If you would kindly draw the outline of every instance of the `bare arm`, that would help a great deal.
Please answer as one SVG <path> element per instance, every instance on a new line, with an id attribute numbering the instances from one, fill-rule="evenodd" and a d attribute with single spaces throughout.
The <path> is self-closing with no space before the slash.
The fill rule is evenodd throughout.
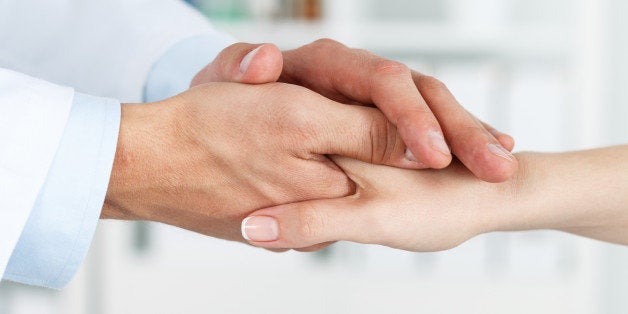
<path id="1" fill-rule="evenodd" d="M 555 229 L 605 241 L 628 244 L 628 145 L 583 151 L 553 154 L 537 153 L 524 153 L 516 154 L 522 168 L 512 180 L 496 184 L 484 182 L 476 178 L 460 164 L 456 163 L 444 170 L 405 170 L 373 165 L 344 158 L 333 158 L 357 185 L 355 195 L 342 198 L 304 202 L 263 209 L 252 214 L 243 229 L 251 239 L 255 241 L 255 233 L 264 229 L 260 222 L 268 223 L 269 219 L 254 219 L 259 216 L 265 216 L 275 220 L 278 227 L 275 240 L 262 242 L 250 241 L 254 245 L 270 248 L 299 248 L 336 240 L 347 240 L 356 242 L 380 244 L 413 251 L 433 251 L 451 248 L 479 234 L 497 231 Z"/>
<path id="2" fill-rule="evenodd" d="M 628 145 L 614 147 L 556 154 L 525 153 L 520 156 L 525 163 L 517 193 L 514 197 L 513 207 L 504 206 L 504 211 L 497 217 L 495 229 L 502 230 L 555 229 L 605 241 L 628 244 Z M 525 213 L 524 219 L 519 218 L 521 212 Z"/>

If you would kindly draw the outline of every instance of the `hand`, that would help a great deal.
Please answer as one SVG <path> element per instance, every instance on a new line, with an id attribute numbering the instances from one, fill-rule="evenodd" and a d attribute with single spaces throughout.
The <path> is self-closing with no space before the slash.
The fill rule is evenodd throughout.
<path id="1" fill-rule="evenodd" d="M 352 193 L 354 185 L 345 175 L 325 154 L 337 154 L 398 167 L 406 167 L 410 163 L 403 157 L 405 149 L 394 128 L 378 109 L 339 104 L 304 88 L 288 84 L 274 83 L 254 86 L 231 83 L 212 83 L 198 86 L 168 100 L 142 105 L 124 104 L 118 146 L 102 218 L 149 220 L 167 223 L 205 234 L 226 239 L 243 241 L 239 229 L 241 220 L 253 210 L 274 205 L 319 198 L 339 197 Z"/>
<path id="2" fill-rule="evenodd" d="M 322 39 L 294 50 L 281 52 L 272 44 L 256 45 L 238 43 L 223 50 L 215 60 L 197 74 L 190 85 L 216 81 L 228 81 L 254 84 L 278 81 L 301 85 L 333 100 L 351 104 L 359 103 L 367 105 L 375 104 L 398 129 L 402 139 L 409 149 L 407 157 L 418 162 L 416 168 L 444 168 L 451 162 L 451 156 L 448 146 L 443 141 L 443 134 L 457 158 L 479 178 L 491 182 L 501 182 L 512 176 L 517 170 L 517 161 L 510 153 L 514 145 L 513 139 L 482 122 L 466 111 L 456 100 L 444 84 L 436 79 L 408 69 L 405 65 L 379 57 L 364 50 L 352 49 L 332 40 Z"/>
<path id="3" fill-rule="evenodd" d="M 510 188 L 510 182 L 499 185 L 488 183 L 478 179 L 457 161 L 444 170 L 405 170 L 382 166 L 375 166 L 355 160 L 334 156 L 334 160 L 356 184 L 356 193 L 343 198 L 309 201 L 259 210 L 244 221 L 242 229 L 248 236 L 251 244 L 266 248 L 317 248 L 317 244 L 340 240 L 371 244 L 379 244 L 411 251 L 437 251 L 451 248 L 486 230 L 492 212 L 499 209 L 505 202 L 496 198 L 500 189 L 507 193 Z M 268 225 L 276 232 L 273 237 L 269 237 Z M 258 233 L 266 235 L 261 242 L 257 237 Z"/>
<path id="4" fill-rule="evenodd" d="M 268 248 L 300 248 L 340 240 L 382 245 L 412 251 L 436 251 L 452 248 L 478 234 L 495 231 L 510 231 L 544 229 L 555 229 L 606 241 L 628 245 L 628 145 L 602 149 L 558 154 L 525 153 L 518 156 L 522 164 L 522 170 L 512 179 L 503 183 L 493 184 L 480 181 L 461 165 L 455 162 L 445 170 L 407 170 L 369 164 L 341 157 L 332 158 L 357 185 L 355 194 L 342 198 L 309 201 L 259 210 L 244 220 L 242 229 L 256 246 Z M 268 237 L 268 231 L 264 241 L 257 241 L 257 236 L 269 227 L 273 225 L 274 237 Z"/>

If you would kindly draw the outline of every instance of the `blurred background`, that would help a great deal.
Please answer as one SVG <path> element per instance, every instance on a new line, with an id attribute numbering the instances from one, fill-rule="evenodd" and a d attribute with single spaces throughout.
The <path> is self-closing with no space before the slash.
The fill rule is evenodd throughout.
<path id="1" fill-rule="evenodd" d="M 8 283 L 0 283 L 0 314 L 91 313 L 95 314 L 144 313 L 576 313 L 628 313 L 628 248 L 549 231 L 489 234 L 477 237 L 455 249 L 437 253 L 411 253 L 379 247 L 339 243 L 318 253 L 273 253 L 198 235 L 164 225 L 102 221 L 85 264 L 69 287 L 59 292 Z M 465 107 L 481 118 L 516 137 L 516 150 L 562 151 L 628 142 L 628 1 L 615 0 L 275 0 L 197 0 L 189 1 L 212 20 L 215 26 L 243 41 L 276 43 L 282 49 L 294 48 L 322 37 L 330 37 L 353 47 L 364 48 L 442 79 Z"/>

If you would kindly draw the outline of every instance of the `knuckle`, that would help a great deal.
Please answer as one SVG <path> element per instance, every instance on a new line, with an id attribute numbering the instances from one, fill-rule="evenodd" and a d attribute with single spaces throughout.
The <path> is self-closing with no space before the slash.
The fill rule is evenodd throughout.
<path id="1" fill-rule="evenodd" d="M 287 120 L 284 124 L 290 125 L 289 129 L 292 130 L 292 133 L 283 134 L 288 137 L 292 137 L 298 146 L 302 146 L 309 147 L 309 144 L 315 143 L 320 135 L 319 127 L 317 129 L 317 124 L 312 115 L 312 111 L 302 106 L 298 106 L 286 114 Z"/>
<path id="2" fill-rule="evenodd" d="M 421 76 L 420 79 L 420 85 L 427 91 L 439 91 L 437 92 L 447 91 L 448 89 L 446 85 L 443 82 L 432 76 Z"/>
<path id="3" fill-rule="evenodd" d="M 298 220 L 299 220 L 299 227 L 297 231 L 299 235 L 302 239 L 316 239 L 320 236 L 325 224 L 322 214 L 318 211 L 312 205 L 308 204 L 301 210 Z"/>
<path id="4" fill-rule="evenodd" d="M 410 71 L 409 67 L 402 63 L 396 61 L 385 59 L 380 59 L 375 62 L 374 69 L 375 74 L 379 76 L 410 76 L 411 71 Z"/>
<path id="5" fill-rule="evenodd" d="M 450 136 L 450 140 L 453 145 L 458 145 L 462 144 L 474 146 L 478 143 L 486 141 L 486 135 L 485 131 L 481 130 L 478 126 L 473 124 L 461 122 L 458 125 L 455 131 Z"/>
<path id="6" fill-rule="evenodd" d="M 312 56 L 317 57 L 314 59 L 324 59 L 329 58 L 330 53 L 332 55 L 347 53 L 346 52 L 347 47 L 341 43 L 329 38 L 322 38 L 296 49 L 306 52 Z"/>
<path id="7" fill-rule="evenodd" d="M 275 117 L 276 128 L 277 127 L 287 132 L 304 132 L 312 130 L 313 126 L 313 114 L 311 106 L 309 105 L 311 96 L 304 90 L 288 84 L 277 83 L 270 86 L 271 88 L 267 91 L 271 97 L 275 99 L 275 103 L 268 109 L 272 112 L 267 113 Z"/>
<path id="8" fill-rule="evenodd" d="M 434 115 L 430 108 L 426 106 L 419 106 L 421 107 L 410 108 L 400 111 L 396 117 L 397 119 L 397 127 L 402 128 L 409 129 L 417 126 L 418 125 L 425 125 L 431 127 L 431 128 L 438 127 L 438 121 L 433 117 Z"/>
<path id="9" fill-rule="evenodd" d="M 283 112 L 282 120 L 280 123 L 286 131 L 283 135 L 294 140 L 297 146 L 314 148 L 312 145 L 320 145 L 323 138 L 328 137 L 330 132 L 333 132 L 333 128 L 328 124 L 328 118 L 321 111 L 318 105 L 321 100 L 319 95 L 310 92 L 306 90 L 293 92 L 289 97 L 283 98 L 282 104 Z"/>
<path id="10" fill-rule="evenodd" d="M 326 46 L 338 46 L 342 45 L 338 42 L 332 39 L 328 38 L 320 38 L 311 43 L 315 45 Z"/>
<path id="11" fill-rule="evenodd" d="M 397 143 L 396 129 L 380 111 L 373 110 L 374 114 L 370 117 L 369 125 L 370 155 L 370 163 L 383 164 L 390 160 L 395 150 Z"/>

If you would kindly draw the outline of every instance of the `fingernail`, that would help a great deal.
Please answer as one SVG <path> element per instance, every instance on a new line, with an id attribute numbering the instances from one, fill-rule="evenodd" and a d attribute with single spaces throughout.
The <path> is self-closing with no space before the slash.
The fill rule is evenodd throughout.
<path id="1" fill-rule="evenodd" d="M 514 156 L 507 150 L 500 145 L 489 143 L 487 146 L 488 150 L 493 154 L 500 157 L 508 160 L 511 161 L 514 159 Z"/>
<path id="2" fill-rule="evenodd" d="M 421 167 L 426 167 L 426 165 L 420 161 L 418 161 L 414 155 L 410 150 L 409 148 L 406 148 L 405 153 L 404 155 L 406 159 L 415 164 L 416 166 Z"/>
<path id="3" fill-rule="evenodd" d="M 278 239 L 279 233 L 278 223 L 276 219 L 272 217 L 266 216 L 249 216 L 242 221 L 241 230 L 242 235 L 245 239 L 249 241 L 264 242 L 274 241 Z"/>
<path id="4" fill-rule="evenodd" d="M 245 56 L 242 60 L 239 68 L 241 73 L 245 73 L 247 70 L 251 62 L 255 56 L 258 52 L 264 45 L 259 46 L 248 53 Z"/>
<path id="5" fill-rule="evenodd" d="M 446 143 L 442 133 L 433 130 L 428 132 L 428 137 L 430 144 L 433 149 L 438 151 L 446 155 L 450 155 L 451 151 Z"/>

